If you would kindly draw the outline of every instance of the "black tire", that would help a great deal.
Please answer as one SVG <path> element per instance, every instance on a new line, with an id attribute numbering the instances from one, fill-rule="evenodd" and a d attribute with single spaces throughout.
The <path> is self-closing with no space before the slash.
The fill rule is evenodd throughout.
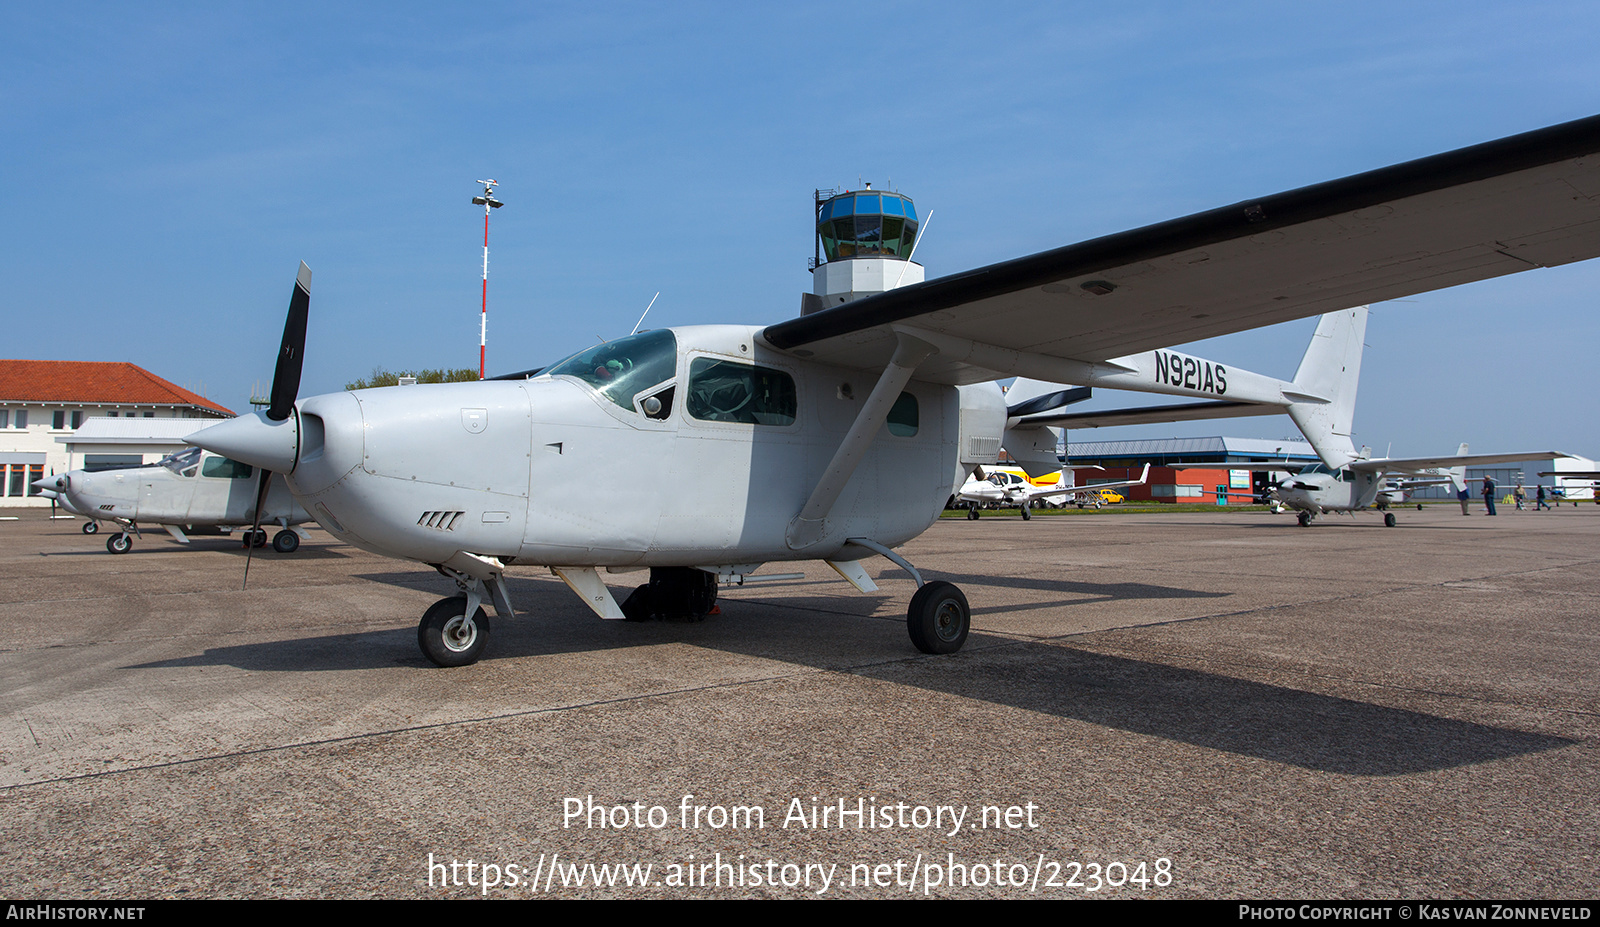
<path id="1" fill-rule="evenodd" d="M 625 620 L 631 622 L 645 622 L 650 620 L 653 612 L 650 587 L 647 583 L 639 586 L 621 603 L 620 608 L 624 615 Z"/>
<path id="2" fill-rule="evenodd" d="M 920 652 L 931 654 L 948 654 L 958 652 L 964 644 L 970 628 L 970 608 L 964 594 L 953 584 L 943 581 L 933 581 L 922 586 L 912 598 L 908 611 L 908 633 L 913 643 Z"/>
<path id="3" fill-rule="evenodd" d="M 301 543 L 297 533 L 286 528 L 277 533 L 272 540 L 272 547 L 279 553 L 286 554 L 295 552 Z"/>
<path id="4" fill-rule="evenodd" d="M 977 506 L 969 507 L 967 516 L 968 520 L 977 520 L 980 518 Z"/>
<path id="5" fill-rule="evenodd" d="M 92 535 L 98 533 L 99 529 L 99 524 L 95 521 L 88 521 L 82 525 L 81 530 L 84 535 Z"/>
<path id="6" fill-rule="evenodd" d="M 118 533 L 107 538 L 106 545 L 108 551 L 113 554 L 120 554 L 127 553 L 132 548 L 132 540 L 124 533 Z"/>
<path id="7" fill-rule="evenodd" d="M 455 667 L 471 665 L 479 659 L 489 637 L 490 625 L 484 609 L 480 607 L 470 621 L 465 620 L 466 597 L 453 597 L 440 600 L 425 612 L 418 626 L 418 641 L 424 655 L 432 662 L 441 667 Z"/>
<path id="8" fill-rule="evenodd" d="M 257 548 L 265 547 L 268 542 L 268 533 L 263 529 L 257 529 L 249 537 L 250 546 Z"/>
<path id="9" fill-rule="evenodd" d="M 1298 515 L 1298 523 L 1302 528 L 1310 525 L 1312 519 L 1310 513 L 1301 511 Z"/>
<path id="10" fill-rule="evenodd" d="M 1021 507 L 1021 516 L 1024 521 L 1031 520 L 1032 515 L 1029 506 L 1025 505 Z"/>
<path id="11" fill-rule="evenodd" d="M 1385 513 L 1384 518 L 1384 523 L 1386 527 L 1394 527 L 1396 524 L 1396 516 L 1392 513 Z"/>

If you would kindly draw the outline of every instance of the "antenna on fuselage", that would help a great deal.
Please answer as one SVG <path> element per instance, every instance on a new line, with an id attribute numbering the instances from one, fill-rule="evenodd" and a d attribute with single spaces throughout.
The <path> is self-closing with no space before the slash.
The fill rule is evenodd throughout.
<path id="1" fill-rule="evenodd" d="M 630 336 L 638 332 L 645 318 L 655 302 L 659 297 L 660 294 L 658 290 L 648 305 L 645 311 L 641 315 L 638 321 L 630 333 Z"/>

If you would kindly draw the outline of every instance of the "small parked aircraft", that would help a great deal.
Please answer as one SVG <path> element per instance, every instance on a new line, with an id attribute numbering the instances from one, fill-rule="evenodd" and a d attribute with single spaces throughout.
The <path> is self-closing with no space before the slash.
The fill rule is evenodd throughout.
<path id="1" fill-rule="evenodd" d="M 268 534 L 259 527 L 260 522 L 277 523 L 281 528 L 272 539 L 274 549 L 284 554 L 296 551 L 303 536 L 292 527 L 312 520 L 280 481 L 267 495 L 260 520 L 254 516 L 259 478 L 251 465 L 191 448 L 146 465 L 128 465 L 92 471 L 76 470 L 35 481 L 35 488 L 55 496 L 65 510 L 91 519 L 82 526 L 85 534 L 98 533 L 100 520 L 119 524 L 123 530 L 107 538 L 106 547 L 114 555 L 129 552 L 140 525 L 161 525 L 178 543 L 190 543 L 186 531 L 256 526 L 244 539 L 254 547 L 265 546 Z"/>
<path id="2" fill-rule="evenodd" d="M 1066 474 L 1071 468 L 1062 468 L 1059 485 L 1039 486 L 1004 470 L 988 472 L 978 471 L 969 477 L 955 496 L 956 503 L 968 503 L 968 519 L 979 519 L 978 508 L 983 505 L 997 505 L 1020 508 L 1023 520 L 1031 519 L 1031 506 L 1042 501 L 1059 498 L 1066 502 L 1075 502 L 1080 508 L 1088 504 L 1099 505 L 1101 492 L 1145 484 L 1148 478 L 1150 465 L 1146 464 L 1140 479 L 1079 486 L 1066 484 Z"/>
<path id="3" fill-rule="evenodd" d="M 1330 397 L 1157 348 L 1600 254 L 1600 116 L 1590 118 L 882 292 L 767 326 L 721 325 L 648 331 L 586 349 L 528 379 L 374 389 L 298 398 L 311 272 L 301 265 L 275 372 L 270 409 L 211 426 L 189 442 L 284 477 L 294 496 L 336 537 L 371 551 L 432 566 L 456 581 L 462 593 L 429 607 L 417 628 L 423 653 L 442 666 L 476 662 L 490 631 L 483 604 L 511 617 L 505 572 L 511 562 L 549 567 L 602 618 L 625 617 L 600 574 L 649 569 L 651 580 L 629 597 L 634 614 L 706 614 L 721 581 L 742 582 L 766 562 L 821 559 L 863 592 L 877 588 L 860 562 L 880 554 L 906 570 L 918 587 L 908 610 L 908 635 L 923 652 L 952 653 L 964 645 L 971 620 L 966 597 L 950 582 L 928 581 L 894 548 L 928 530 L 969 472 L 996 463 L 1002 443 L 1031 474 L 1057 468 L 1049 428 L 1013 418 L 995 380 L 1010 376 L 1228 400 L 1292 402 L 1320 422 Z M 605 506 L 565 488 L 584 478 L 615 488 Z"/>

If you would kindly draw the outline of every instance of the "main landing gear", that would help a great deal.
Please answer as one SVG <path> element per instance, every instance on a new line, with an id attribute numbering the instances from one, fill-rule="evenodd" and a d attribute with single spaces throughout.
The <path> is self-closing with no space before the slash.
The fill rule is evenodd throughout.
<path id="1" fill-rule="evenodd" d="M 132 544 L 132 540 L 126 532 L 122 532 L 112 535 L 107 538 L 106 545 L 108 551 L 113 554 L 121 554 L 126 553 L 131 550 Z"/>
<path id="2" fill-rule="evenodd" d="M 272 543 L 274 550 L 280 553 L 287 554 L 296 551 L 300 543 L 300 539 L 297 533 L 289 529 L 285 529 L 278 532 L 273 536 Z"/>
<path id="3" fill-rule="evenodd" d="M 632 622 L 642 622 L 654 619 L 673 621 L 702 621 L 715 606 L 718 593 L 717 576 L 695 568 L 674 567 L 662 568 L 651 568 L 649 583 L 639 586 L 619 605 L 626 620 Z"/>
<path id="4" fill-rule="evenodd" d="M 1306 527 L 1310 525 L 1312 521 L 1312 516 L 1310 512 L 1302 511 L 1298 514 L 1297 518 L 1299 526 Z"/>
<path id="5" fill-rule="evenodd" d="M 964 594 L 953 584 L 943 581 L 934 581 L 923 584 L 913 596 L 908 611 L 908 634 L 919 651 L 930 654 L 951 654 L 961 649 L 970 631 L 970 608 Z"/>

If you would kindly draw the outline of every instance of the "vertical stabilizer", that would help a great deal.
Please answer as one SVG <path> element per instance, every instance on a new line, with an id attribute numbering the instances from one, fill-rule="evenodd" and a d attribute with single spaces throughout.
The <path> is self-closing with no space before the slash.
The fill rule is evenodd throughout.
<path id="1" fill-rule="evenodd" d="M 1324 463 L 1331 467 L 1342 467 L 1358 457 L 1352 438 L 1354 413 L 1368 307 L 1363 306 L 1326 314 L 1322 317 L 1293 381 L 1294 392 L 1288 412 Z"/>
<path id="2" fill-rule="evenodd" d="M 1444 471 L 1450 480 L 1453 490 L 1458 494 L 1466 489 L 1465 475 L 1466 471 L 1466 465 L 1449 468 Z M 1463 441 L 1458 448 L 1458 456 L 1467 456 L 1469 451 L 1469 444 Z"/>

